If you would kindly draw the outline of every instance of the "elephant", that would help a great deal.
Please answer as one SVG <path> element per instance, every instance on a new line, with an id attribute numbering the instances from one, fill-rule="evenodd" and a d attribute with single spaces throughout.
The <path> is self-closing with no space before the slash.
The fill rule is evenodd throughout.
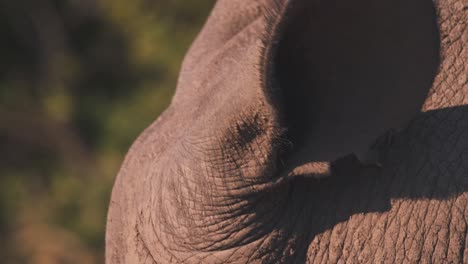
<path id="1" fill-rule="evenodd" d="M 182 64 L 176 90 L 170 105 L 138 138 L 131 147 L 116 178 L 110 200 L 106 230 L 106 263 L 468 263 L 468 71 L 467 2 L 463 0 L 327 1 L 285 0 L 218 0 L 201 31 L 190 48 Z M 366 166 L 347 146 L 343 152 L 328 150 L 348 144 L 364 146 L 376 152 L 381 166 Z M 361 98 L 354 93 L 365 86 L 370 96 Z M 402 121 L 393 122 L 395 112 Z M 394 129 L 387 141 L 385 134 Z"/>

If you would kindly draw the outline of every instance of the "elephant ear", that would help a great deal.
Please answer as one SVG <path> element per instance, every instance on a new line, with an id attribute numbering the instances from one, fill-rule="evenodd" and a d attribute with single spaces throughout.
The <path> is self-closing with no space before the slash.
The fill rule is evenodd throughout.
<path id="1" fill-rule="evenodd" d="M 434 5 L 430 0 L 398 1 L 379 1 L 367 0 L 353 1 L 336 0 L 332 1 L 284 1 L 277 12 L 267 13 L 270 26 L 264 36 L 265 51 L 262 63 L 263 89 L 280 115 L 280 123 L 286 130 L 293 147 L 288 154 L 287 166 L 291 169 L 314 161 L 317 166 L 308 166 L 319 173 L 324 172 L 323 162 L 328 162 L 350 153 L 363 154 L 376 139 L 390 129 L 401 130 L 419 113 L 434 79 L 439 65 L 439 35 Z"/>
<path id="2" fill-rule="evenodd" d="M 281 154 L 288 168 L 292 168 L 311 162 L 319 162 L 313 168 L 326 172 L 327 166 L 322 164 L 351 152 L 363 151 L 376 138 L 388 129 L 404 127 L 420 110 L 434 77 L 438 64 L 438 35 L 433 4 L 430 0 L 417 0 L 408 2 L 404 0 L 376 2 L 371 0 L 350 1 L 260 0 L 253 1 L 235 0 L 218 0 L 202 31 L 193 44 L 184 61 L 173 104 L 184 105 L 184 109 L 198 109 L 196 122 L 190 126 L 200 139 L 213 136 L 213 131 L 234 131 L 237 125 L 271 127 L 274 135 L 284 134 L 292 147 Z M 253 121 L 255 115 L 263 116 L 267 123 Z"/>

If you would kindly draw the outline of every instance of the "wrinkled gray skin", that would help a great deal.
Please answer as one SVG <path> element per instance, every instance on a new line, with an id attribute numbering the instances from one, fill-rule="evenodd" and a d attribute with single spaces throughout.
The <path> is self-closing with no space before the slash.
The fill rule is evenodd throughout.
<path id="1" fill-rule="evenodd" d="M 106 239 L 106 263 L 432 263 L 468 263 L 468 165 L 467 2 L 463 0 L 443 0 L 432 2 L 428 0 L 395 0 L 320 1 L 238 0 L 218 0 L 206 24 L 185 58 L 175 96 L 169 108 L 136 141 L 129 152 L 115 183 L 109 208 Z M 393 136 L 392 144 L 381 144 L 378 148 L 383 168 L 362 167 L 350 153 L 362 148 L 390 128 L 401 129 Z M 330 173 L 326 178 L 307 177 Z"/>

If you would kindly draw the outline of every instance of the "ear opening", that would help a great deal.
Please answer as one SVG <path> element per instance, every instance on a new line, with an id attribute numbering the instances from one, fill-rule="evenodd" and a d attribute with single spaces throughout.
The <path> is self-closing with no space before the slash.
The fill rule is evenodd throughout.
<path id="1" fill-rule="evenodd" d="M 417 0 L 377 1 L 369 0 L 347 1 L 342 0 L 322 1 L 284 1 L 277 15 L 269 41 L 271 46 L 265 56 L 265 83 L 273 101 L 278 107 L 288 138 L 294 145 L 293 152 L 301 148 L 314 148 L 309 142 L 323 144 L 318 151 L 324 151 L 330 145 L 330 154 L 316 155 L 308 161 L 330 160 L 337 151 L 351 151 L 367 144 L 388 129 L 403 126 L 420 110 L 434 79 L 439 63 L 439 38 L 435 10 L 431 0 Z"/>

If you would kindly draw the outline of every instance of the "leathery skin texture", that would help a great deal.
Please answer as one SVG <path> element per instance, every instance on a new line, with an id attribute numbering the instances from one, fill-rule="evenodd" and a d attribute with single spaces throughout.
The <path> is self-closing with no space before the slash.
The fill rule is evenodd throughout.
<path id="1" fill-rule="evenodd" d="M 332 163 L 333 175 L 319 179 L 308 177 L 306 169 L 290 179 L 276 178 L 289 145 L 273 95 L 265 96 L 263 88 L 273 81 L 262 75 L 262 62 L 257 59 L 270 53 L 265 32 L 272 31 L 279 25 L 267 18 L 282 13 L 285 1 L 263 0 L 254 1 L 232 0 L 219 0 L 204 29 L 194 43 L 184 62 L 174 100 L 166 112 L 139 137 L 130 150 L 115 182 L 109 209 L 106 236 L 106 263 L 121 263 L 468 263 L 468 69 L 467 1 L 461 0 L 434 0 L 440 36 L 440 66 L 420 114 L 392 139 L 393 143 L 385 149 L 385 159 L 383 168 L 362 168 L 351 155 Z M 271 16 L 263 16 L 264 10 L 273 10 Z"/>

